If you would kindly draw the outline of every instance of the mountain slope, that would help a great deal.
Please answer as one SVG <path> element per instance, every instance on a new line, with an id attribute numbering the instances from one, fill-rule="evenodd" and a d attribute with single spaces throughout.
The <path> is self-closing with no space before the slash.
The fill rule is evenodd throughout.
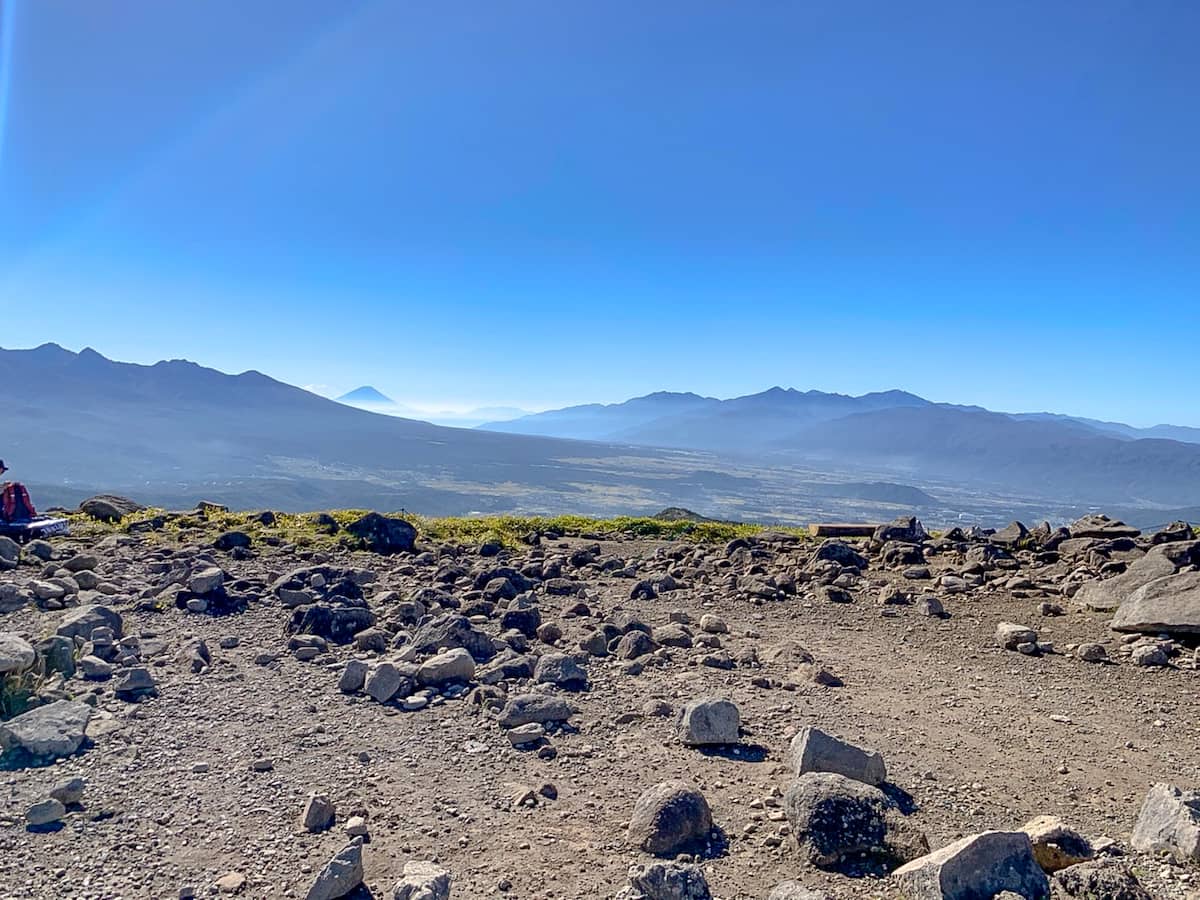
<path id="1" fill-rule="evenodd" d="M 30 483 L 129 490 L 141 498 L 236 495 L 241 503 L 270 503 L 277 494 L 296 498 L 296 507 L 360 504 L 382 496 L 395 498 L 397 508 L 412 496 L 425 498 L 424 511 L 447 513 L 504 506 L 501 486 L 515 484 L 532 493 L 578 492 L 577 483 L 592 480 L 585 467 L 562 464 L 563 455 L 604 458 L 618 451 L 605 447 L 447 427 L 359 410 L 274 380 L 256 371 L 231 376 L 184 361 L 167 361 L 148 366 L 114 362 L 89 349 L 76 354 L 51 344 L 31 350 L 0 350 L 0 379 L 9 397 L 5 421 L 20 424 L 5 431 L 2 453 L 14 477 Z M 622 456 L 639 455 L 625 447 Z"/>
<path id="2" fill-rule="evenodd" d="M 936 406 L 921 408 L 893 408 L 848 416 L 802 429 L 777 442 L 777 450 L 804 460 L 875 467 L 925 478 L 946 478 L 1040 496 L 1092 503 L 1128 503 L 1181 506 L 1200 503 L 1200 445 L 1157 439 L 1130 439 L 1082 430 L 1076 425 L 1041 419 L 1020 421 L 1002 414 Z"/>
<path id="3" fill-rule="evenodd" d="M 533 414 L 509 421 L 484 423 L 479 430 L 593 440 L 620 440 L 622 434 L 666 417 L 715 408 L 722 402 L 690 393 L 659 392 L 615 404 L 590 404 Z"/>

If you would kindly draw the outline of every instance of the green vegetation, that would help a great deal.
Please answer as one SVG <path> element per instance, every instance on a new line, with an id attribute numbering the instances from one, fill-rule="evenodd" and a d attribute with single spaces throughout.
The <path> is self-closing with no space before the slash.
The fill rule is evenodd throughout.
<path id="1" fill-rule="evenodd" d="M 725 522 L 626 516 L 604 519 L 573 515 L 547 517 L 505 516 L 427 518 L 410 514 L 400 514 L 417 528 L 420 539 L 473 545 L 495 540 L 511 548 L 520 545 L 525 536 L 535 532 L 596 539 L 621 535 L 645 539 L 684 540 L 700 543 L 720 543 L 766 531 L 764 526 Z M 151 509 L 132 515 L 115 524 L 99 523 L 82 514 L 71 515 L 73 534 L 85 537 L 98 537 L 114 533 L 143 531 L 150 538 L 172 543 L 204 542 L 225 531 L 244 531 L 257 543 L 290 544 L 315 549 L 354 548 L 355 540 L 340 530 L 365 514 L 367 510 L 333 510 L 322 513 L 277 513 L 269 524 L 263 522 L 261 512 L 229 512 L 216 508 L 183 514 Z M 770 529 L 807 538 L 807 530 L 782 526 Z M 338 525 L 337 531 L 320 521 L 323 516 L 331 517 Z"/>
<path id="2" fill-rule="evenodd" d="M 44 676 L 34 670 L 22 673 L 12 673 L 0 679 L 0 721 L 6 721 L 28 710 L 30 701 L 38 692 L 44 681 Z"/>

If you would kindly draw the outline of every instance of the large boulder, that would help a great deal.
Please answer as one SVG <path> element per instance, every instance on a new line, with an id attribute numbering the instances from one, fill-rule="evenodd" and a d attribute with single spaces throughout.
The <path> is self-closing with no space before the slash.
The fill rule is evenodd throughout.
<path id="1" fill-rule="evenodd" d="M 806 726 L 793 739 L 788 750 L 788 765 L 796 775 L 801 775 L 810 772 L 832 772 L 877 787 L 886 781 L 887 773 L 883 758 L 879 753 L 863 749 L 834 737 L 816 728 Z"/>
<path id="2" fill-rule="evenodd" d="M 1159 782 L 1153 785 L 1144 801 L 1131 837 L 1131 844 L 1134 849 L 1150 853 L 1167 852 L 1180 861 L 1200 862 L 1200 791 L 1183 791 L 1169 784 Z"/>
<path id="3" fill-rule="evenodd" d="M 123 635 L 123 624 L 121 615 L 112 608 L 100 605 L 90 605 L 76 608 L 67 612 L 61 620 L 56 631 L 57 635 L 71 639 L 78 638 L 90 640 L 93 631 L 98 628 L 112 628 L 114 637 L 119 638 Z"/>
<path id="4" fill-rule="evenodd" d="M 0 757 L 5 765 L 15 766 L 48 764 L 59 758 L 71 755 L 78 751 L 85 740 L 86 728 L 92 714 L 92 707 L 79 701 L 60 700 L 24 713 L 0 725 Z"/>
<path id="5" fill-rule="evenodd" d="M 417 533 L 415 527 L 404 519 L 383 516 L 378 513 L 371 512 L 347 526 L 346 531 L 361 541 L 366 549 L 379 554 L 388 555 L 403 552 L 411 552 L 414 547 Z"/>
<path id="6" fill-rule="evenodd" d="M 34 665 L 37 655 L 35 648 L 19 635 L 9 632 L 0 632 L 0 676 L 26 671 Z"/>
<path id="7" fill-rule="evenodd" d="M 891 861 L 903 861 L 915 858 L 928 851 L 926 839 L 910 827 L 881 790 L 838 774 L 810 772 L 800 776 L 787 791 L 784 798 L 784 809 L 798 846 L 809 863 L 824 868 L 837 867 L 854 857 L 868 855 Z"/>
<path id="8" fill-rule="evenodd" d="M 708 840 L 713 825 L 710 808 L 702 793 L 694 787 L 682 781 L 667 781 L 656 785 L 643 793 L 636 803 L 629 825 L 629 841 L 644 851 L 661 856 L 673 855 L 701 845 Z"/>
<path id="9" fill-rule="evenodd" d="M 1085 609 L 1106 612 L 1113 612 L 1138 589 L 1161 578 L 1172 575 L 1182 566 L 1189 563 L 1195 555 L 1200 557 L 1200 540 L 1164 544 L 1154 547 L 1142 557 L 1131 564 L 1125 572 L 1109 579 L 1087 583 L 1073 596 L 1073 602 Z"/>
<path id="10" fill-rule="evenodd" d="M 79 511 L 99 521 L 114 523 L 119 521 L 126 516 L 142 511 L 145 507 L 131 499 L 115 495 L 97 495 L 82 502 L 79 507 Z"/>
<path id="11" fill-rule="evenodd" d="M 893 878 L 910 900 L 979 900 L 993 897 L 1006 891 L 1028 900 L 1047 900 L 1050 895 L 1049 880 L 1035 859 L 1029 837 L 1023 832 L 988 831 L 966 837 L 903 866 L 893 873 Z"/>
<path id="12" fill-rule="evenodd" d="M 713 697 L 703 697 L 690 702 L 682 708 L 678 716 L 677 729 L 680 740 L 685 746 L 704 746 L 734 744 L 740 739 L 740 716 L 737 706 L 728 699 Z"/>
<path id="13" fill-rule="evenodd" d="M 1111 629 L 1126 632 L 1189 634 L 1200 634 L 1200 572 L 1183 572 L 1153 581 L 1139 588 L 1120 605 L 1111 623 Z"/>

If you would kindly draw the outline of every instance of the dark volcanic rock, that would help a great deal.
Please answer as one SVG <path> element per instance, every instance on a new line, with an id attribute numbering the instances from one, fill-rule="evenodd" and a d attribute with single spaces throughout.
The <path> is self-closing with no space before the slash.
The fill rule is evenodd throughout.
<path id="1" fill-rule="evenodd" d="M 363 542 L 364 546 L 370 551 L 385 555 L 413 551 L 416 539 L 416 529 L 412 524 L 402 519 L 383 516 L 377 513 L 371 512 L 347 526 L 346 531 Z"/>

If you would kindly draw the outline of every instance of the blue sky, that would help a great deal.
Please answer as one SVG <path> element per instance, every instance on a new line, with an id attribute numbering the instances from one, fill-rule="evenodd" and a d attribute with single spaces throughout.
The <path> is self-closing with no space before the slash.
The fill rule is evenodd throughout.
<path id="1" fill-rule="evenodd" d="M 1064 411 L 1141 423 L 1198 424 L 1196 314 L 1200 272 L 1200 121 L 1195 113 L 1200 6 L 1187 0 L 1067 2 L 587 2 L 433 3 L 207 0 L 201 4 L 123 0 L 3 0 L 0 80 L 0 346 L 29 346 L 48 340 L 138 362 L 182 356 L 232 372 L 254 367 L 288 381 L 336 391 L 371 382 L 400 401 L 443 407 L 504 404 L 540 408 L 677 388 L 726 397 L 778 384 L 856 393 L 894 387 L 999 409 Z"/>

